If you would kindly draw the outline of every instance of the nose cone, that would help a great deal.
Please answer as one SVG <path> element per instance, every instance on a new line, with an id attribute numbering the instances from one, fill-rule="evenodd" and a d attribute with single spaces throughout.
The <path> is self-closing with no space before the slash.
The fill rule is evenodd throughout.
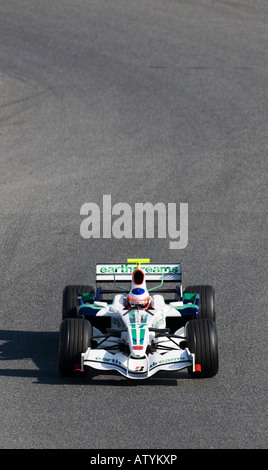
<path id="1" fill-rule="evenodd" d="M 128 318 L 129 344 L 131 352 L 131 356 L 134 358 L 144 357 L 145 355 L 149 340 L 149 331 L 147 322 L 147 318 L 148 314 L 143 311 L 134 309 L 136 310 L 131 310 L 128 314 Z"/>

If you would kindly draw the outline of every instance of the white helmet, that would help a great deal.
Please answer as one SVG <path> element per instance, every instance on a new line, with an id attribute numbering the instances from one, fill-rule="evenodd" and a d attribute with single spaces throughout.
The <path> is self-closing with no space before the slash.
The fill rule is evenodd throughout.
<path id="1" fill-rule="evenodd" d="M 133 272 L 132 279 L 131 289 L 128 295 L 127 300 L 128 304 L 130 308 L 140 308 L 144 309 L 148 307 L 150 303 L 149 293 L 147 289 L 145 279 L 145 275 L 142 270 L 138 268 Z"/>

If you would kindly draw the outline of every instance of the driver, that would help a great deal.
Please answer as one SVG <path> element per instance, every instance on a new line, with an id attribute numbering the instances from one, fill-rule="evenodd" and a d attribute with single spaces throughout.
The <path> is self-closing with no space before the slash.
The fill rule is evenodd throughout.
<path id="1" fill-rule="evenodd" d="M 151 303 L 151 298 L 147 289 L 145 280 L 145 276 L 144 272 L 140 269 L 136 269 L 133 273 L 132 278 L 131 288 L 126 300 L 126 307 L 130 309 L 133 308 L 148 309 Z"/>

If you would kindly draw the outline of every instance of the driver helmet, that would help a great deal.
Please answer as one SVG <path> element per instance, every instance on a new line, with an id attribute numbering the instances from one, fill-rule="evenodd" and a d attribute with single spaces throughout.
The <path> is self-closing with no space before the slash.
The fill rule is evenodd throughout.
<path id="1" fill-rule="evenodd" d="M 127 299 L 127 303 L 130 308 L 136 308 L 147 309 L 150 304 L 151 299 L 148 291 L 146 285 L 144 272 L 140 269 L 136 269 L 133 273 L 132 278 L 131 289 L 128 295 Z"/>

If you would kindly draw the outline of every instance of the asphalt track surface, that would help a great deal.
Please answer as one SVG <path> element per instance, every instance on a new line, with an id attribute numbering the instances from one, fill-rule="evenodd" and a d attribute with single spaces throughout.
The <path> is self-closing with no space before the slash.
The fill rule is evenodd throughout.
<path id="1" fill-rule="evenodd" d="M 1 449 L 20 448 L 148 449 L 267 448 L 267 202 L 267 179 L 268 3 L 264 0 L 215 1 L 209 0 L 75 0 L 0 0 L 0 33 L 1 245 L 0 418 L 1 426 L 0 445 Z M 65 379 L 57 374 L 58 331 L 61 319 L 61 293 L 65 284 L 93 283 L 95 263 L 124 261 L 129 256 L 150 257 L 153 262 L 183 262 L 184 284 L 211 283 L 216 288 L 220 365 L 219 374 L 212 379 L 191 380 L 186 373 L 162 373 L 144 382 L 130 381 L 118 374 L 93 372 L 87 380 Z M 189 238 L 187 248 L 179 250 L 169 250 L 169 239 L 141 239 L 83 239 L 80 235 L 80 206 L 86 202 L 95 202 L 101 207 L 103 194 L 111 195 L 112 203 L 125 202 L 133 208 L 136 202 L 162 202 L 189 203 Z"/>

